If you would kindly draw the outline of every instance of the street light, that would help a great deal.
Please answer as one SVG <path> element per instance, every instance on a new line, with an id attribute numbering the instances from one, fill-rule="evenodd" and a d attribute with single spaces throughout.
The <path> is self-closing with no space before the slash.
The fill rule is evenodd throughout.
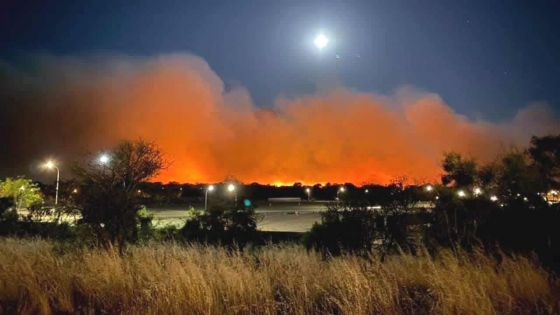
<path id="1" fill-rule="evenodd" d="M 340 194 L 345 192 L 346 190 L 344 186 L 342 186 L 337 190 L 337 194 L 336 196 L 338 200 L 339 198 L 339 196 Z"/>
<path id="2" fill-rule="evenodd" d="M 490 200 L 494 202 L 498 201 L 498 197 L 496 195 L 492 195 L 490 198 Z"/>
<path id="3" fill-rule="evenodd" d="M 428 192 L 434 191 L 432 190 L 434 189 L 432 185 L 427 185 L 426 187 L 425 185 L 425 190 Z"/>
<path id="4" fill-rule="evenodd" d="M 305 190 L 306 193 L 308 197 L 308 201 L 310 201 L 311 191 L 311 190 L 308 186 Z"/>
<path id="5" fill-rule="evenodd" d="M 206 213 L 207 209 L 208 197 L 208 193 L 213 191 L 215 187 L 213 185 L 209 185 L 206 189 L 205 194 L 205 201 L 204 210 Z"/>
<path id="6" fill-rule="evenodd" d="M 55 169 L 57 172 L 56 182 L 55 197 L 55 206 L 57 205 L 58 201 L 59 183 L 60 175 L 60 171 L 56 164 L 53 160 L 48 160 L 44 165 L 45 168 L 51 170 Z"/>
<path id="7" fill-rule="evenodd" d="M 482 194 L 482 192 L 481 188 L 477 187 L 476 186 L 473 190 L 474 195 L 477 196 Z"/>
<path id="8" fill-rule="evenodd" d="M 461 190 L 460 189 L 457 193 L 457 195 L 461 198 L 467 197 L 466 196 L 466 195 L 465 191 Z"/>
<path id="9" fill-rule="evenodd" d="M 237 196 L 236 187 L 233 183 L 229 183 L 231 184 L 228 184 L 227 188 L 228 192 L 233 193 L 234 193 L 234 198 L 236 205 L 237 203 Z"/>
<path id="10" fill-rule="evenodd" d="M 102 153 L 98 158 L 98 160 L 99 164 L 103 165 L 107 165 L 110 161 L 111 159 L 109 155 L 105 153 Z"/>

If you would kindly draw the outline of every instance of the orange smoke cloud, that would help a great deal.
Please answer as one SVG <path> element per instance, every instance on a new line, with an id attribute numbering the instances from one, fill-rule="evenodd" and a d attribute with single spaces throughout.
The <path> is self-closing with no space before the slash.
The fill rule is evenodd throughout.
<path id="1" fill-rule="evenodd" d="M 509 145 L 525 145 L 531 135 L 559 132 L 559 120 L 543 105 L 530 106 L 521 111 L 511 120 L 499 123 L 470 119 L 455 112 L 435 94 L 403 89 L 390 96 L 356 92 L 340 87 L 306 96 L 278 99 L 271 108 L 262 108 L 254 105 L 248 92 L 242 88 L 225 89 L 222 81 L 201 58 L 183 55 L 173 55 L 149 59 L 114 57 L 101 60 L 82 58 L 48 58 L 32 77 L 39 75 L 50 78 L 48 86 L 35 93 L 35 102 L 42 102 L 39 112 L 52 118 L 53 122 L 42 127 L 47 134 L 59 133 L 48 138 L 52 145 L 61 137 L 65 139 L 64 151 L 75 155 L 78 147 L 93 150 L 109 146 L 122 139 L 144 138 L 158 144 L 172 165 L 157 177 L 157 181 L 204 182 L 220 181 L 231 175 L 245 182 L 276 183 L 352 182 L 358 184 L 366 182 L 386 183 L 399 175 L 420 181 L 437 179 L 441 172 L 440 163 L 443 152 L 454 150 L 486 162 Z M 37 111 L 37 105 L 27 105 L 29 115 Z"/>

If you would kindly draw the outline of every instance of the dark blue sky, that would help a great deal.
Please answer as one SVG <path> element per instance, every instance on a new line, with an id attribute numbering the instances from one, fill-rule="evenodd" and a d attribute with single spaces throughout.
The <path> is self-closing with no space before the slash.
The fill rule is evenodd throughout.
<path id="1" fill-rule="evenodd" d="M 45 53 L 70 55 L 106 52 L 146 56 L 164 53 L 189 52 L 204 58 L 227 84 L 246 86 L 259 106 L 269 106 L 278 95 L 296 95 L 313 92 L 320 81 L 326 78 L 336 78 L 348 87 L 363 91 L 388 93 L 405 84 L 438 93 L 457 111 L 471 116 L 498 119 L 511 116 L 519 108 L 533 101 L 545 101 L 560 111 L 560 2 L 556 0 L 544 1 L 399 1 L 297 1 L 293 0 L 223 1 L 89 1 L 7 1 L 0 5 L 0 53 L 2 59 L 13 60 L 29 53 Z M 332 45 L 320 54 L 312 45 L 313 38 L 321 29 L 332 38 Z"/>

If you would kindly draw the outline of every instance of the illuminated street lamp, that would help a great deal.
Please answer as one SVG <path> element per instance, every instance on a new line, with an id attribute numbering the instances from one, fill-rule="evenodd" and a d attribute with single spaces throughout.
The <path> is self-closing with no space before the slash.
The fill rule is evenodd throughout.
<path id="1" fill-rule="evenodd" d="M 344 186 L 341 186 L 337 191 L 337 196 L 336 194 L 337 199 L 341 199 L 339 197 L 340 194 L 345 192 L 346 190 Z"/>
<path id="2" fill-rule="evenodd" d="M 49 160 L 42 166 L 45 168 L 49 170 L 51 170 L 55 169 L 57 173 L 56 181 L 55 198 L 55 205 L 57 205 L 58 201 L 59 183 L 60 175 L 60 171 L 56 164 L 53 160 Z"/>
<path id="3" fill-rule="evenodd" d="M 478 196 L 482 194 L 482 192 L 481 188 L 477 187 L 476 186 L 473 190 L 473 194 L 476 196 Z"/>
<path id="4" fill-rule="evenodd" d="M 237 203 L 237 194 L 236 187 L 233 183 L 229 183 L 231 184 L 228 184 L 227 188 L 228 192 L 233 193 L 234 193 L 234 198 L 236 205 Z"/>
<path id="5" fill-rule="evenodd" d="M 310 201 L 311 191 L 311 190 L 308 186 L 305 190 L 306 193 L 308 197 L 308 201 Z"/>
<path id="6" fill-rule="evenodd" d="M 427 185 L 426 187 L 425 185 L 425 190 L 428 192 L 434 191 L 432 190 L 434 189 L 432 185 Z"/>
<path id="7" fill-rule="evenodd" d="M 215 187 L 212 185 L 210 185 L 206 188 L 205 193 L 205 200 L 204 209 L 205 213 L 207 211 L 208 197 L 208 193 L 214 191 Z"/>
<path id="8" fill-rule="evenodd" d="M 461 198 L 467 197 L 466 196 L 466 195 L 465 191 L 461 190 L 460 189 L 457 193 L 457 195 Z"/>
<path id="9" fill-rule="evenodd" d="M 105 153 L 102 153 L 98 158 L 99 165 L 100 164 L 106 166 L 110 161 L 111 159 L 109 155 Z"/>
<path id="10" fill-rule="evenodd" d="M 498 201 L 498 197 L 496 195 L 492 195 L 490 198 L 490 200 L 494 202 Z"/>

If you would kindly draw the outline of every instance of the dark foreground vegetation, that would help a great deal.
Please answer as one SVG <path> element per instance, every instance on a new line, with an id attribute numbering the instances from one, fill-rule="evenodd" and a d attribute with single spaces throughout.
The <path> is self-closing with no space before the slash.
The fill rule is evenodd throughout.
<path id="1" fill-rule="evenodd" d="M 442 184 L 405 185 L 403 179 L 387 186 L 366 186 L 360 189 L 350 185 L 322 216 L 322 221 L 304 235 L 264 233 L 256 230 L 258 218 L 250 198 L 218 200 L 209 205 L 208 211 L 192 210 L 183 227 L 153 228 L 151 214 L 142 205 L 146 200 L 147 181 L 166 165 L 156 145 L 142 141 L 124 142 L 112 151 L 111 163 L 101 166 L 90 159 L 76 165 L 74 188 L 56 207 L 42 205 L 43 193 L 38 185 L 24 178 L 4 180 L 0 186 L 0 263 L 0 313 L 116 313 L 275 314 L 370 314 L 429 313 L 450 314 L 557 313 L 560 296 L 557 274 L 560 269 L 560 207 L 557 202 L 560 185 L 560 135 L 533 139 L 526 151 L 511 150 L 486 166 L 454 153 L 445 154 L 443 162 Z M 336 193 L 337 186 L 329 187 L 323 193 Z M 303 186 L 291 187 L 304 193 Z"/>
<path id="2" fill-rule="evenodd" d="M 8 314 L 90 313 L 167 314 L 478 314 L 550 314 L 557 311 L 558 287 L 550 281 L 550 274 L 528 259 L 516 256 L 503 256 L 492 258 L 478 251 L 453 253 L 445 249 L 434 256 L 421 252 L 416 255 L 405 254 L 390 256 L 382 263 L 376 255 L 360 257 L 350 255 L 326 259 L 314 251 L 308 251 L 298 246 L 269 246 L 240 251 L 229 251 L 221 247 L 193 245 L 185 246 L 171 243 L 129 246 L 124 255 L 117 251 L 91 248 L 69 249 L 56 242 L 36 240 L 1 239 L 0 247 L 0 312 Z"/>

